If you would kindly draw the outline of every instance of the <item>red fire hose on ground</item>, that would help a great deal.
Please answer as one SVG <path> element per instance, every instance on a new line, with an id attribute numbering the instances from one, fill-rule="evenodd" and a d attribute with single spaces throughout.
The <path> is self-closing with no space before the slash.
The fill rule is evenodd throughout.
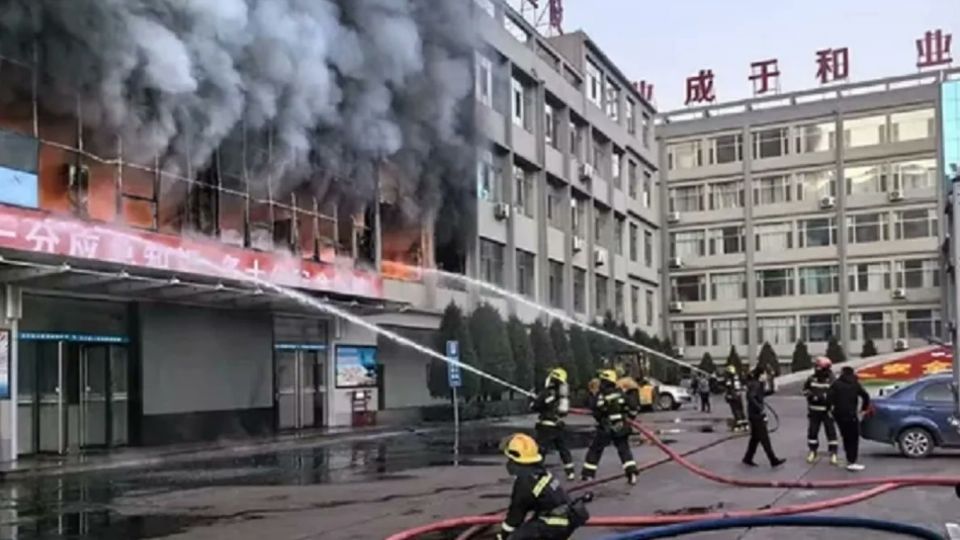
<path id="1" fill-rule="evenodd" d="M 614 516 L 591 518 L 587 526 L 616 527 L 662 525 L 731 517 L 777 516 L 820 511 L 857 503 L 896 489 L 913 486 L 955 486 L 960 484 L 960 477 L 936 476 L 929 477 L 909 476 L 882 478 L 862 478 L 846 480 L 808 481 L 770 480 L 744 480 L 719 475 L 693 463 L 661 441 L 653 432 L 637 422 L 632 422 L 633 427 L 672 460 L 697 475 L 711 481 L 739 487 L 772 488 L 835 489 L 868 486 L 874 487 L 855 494 L 817 502 L 760 510 L 750 510 L 682 516 Z M 502 516 L 472 516 L 448 519 L 392 535 L 386 540 L 409 540 L 421 535 L 456 528 L 500 523 Z M 583 410 L 573 410 L 573 414 L 589 414 Z"/>

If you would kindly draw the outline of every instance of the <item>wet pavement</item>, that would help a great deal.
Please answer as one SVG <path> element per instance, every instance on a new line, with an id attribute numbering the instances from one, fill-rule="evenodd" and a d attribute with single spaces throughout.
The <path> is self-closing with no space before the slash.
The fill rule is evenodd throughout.
<path id="1" fill-rule="evenodd" d="M 21 540 L 48 539 L 135 539 L 158 538 L 191 539 L 372 539 L 443 518 L 492 512 L 506 506 L 510 485 L 499 451 L 500 439 L 520 429 L 529 429 L 531 418 L 517 418 L 501 424 L 468 426 L 461 435 L 461 467 L 452 467 L 452 432 L 405 433 L 384 438 L 282 450 L 241 457 L 227 457 L 149 467 L 30 478 L 0 484 L 0 538 Z M 662 464 L 642 473 L 639 486 L 631 489 L 620 479 L 595 488 L 594 515 L 689 515 L 806 502 L 847 494 L 849 490 L 734 489 L 699 479 L 674 464 Z M 846 478 L 850 473 L 819 463 L 811 467 L 802 461 L 805 420 L 801 399 L 774 399 L 784 425 L 773 436 L 775 447 L 791 461 L 776 472 L 764 467 L 745 470 L 738 461 L 746 441 L 736 437 L 695 454 L 691 459 L 722 474 L 758 478 Z M 960 500 L 944 488 L 911 488 L 830 513 L 891 518 L 939 528 L 954 515 L 960 516 Z M 718 413 L 706 416 L 690 411 L 646 414 L 642 417 L 676 450 L 686 452 L 727 438 L 725 419 Z M 889 447 L 865 442 L 863 461 L 871 475 L 931 474 L 958 469 L 956 455 L 941 455 L 922 461 L 905 460 L 892 454 Z M 861 539 L 863 532 L 752 530 L 699 535 L 694 538 L 786 538 Z M 590 419 L 573 418 L 571 441 L 578 461 L 591 437 Z M 662 454 L 650 445 L 639 445 L 633 449 L 640 465 L 662 459 Z M 601 477 L 620 471 L 614 450 L 608 449 L 601 464 Z M 599 538 L 613 531 L 583 530 L 575 538 Z M 555 467 L 557 458 L 551 454 L 547 462 Z"/>

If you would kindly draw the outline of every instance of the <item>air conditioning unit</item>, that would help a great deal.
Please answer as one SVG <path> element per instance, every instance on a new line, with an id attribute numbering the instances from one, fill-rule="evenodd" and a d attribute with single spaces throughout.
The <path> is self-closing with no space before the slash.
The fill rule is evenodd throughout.
<path id="1" fill-rule="evenodd" d="M 896 351 L 902 351 L 907 349 L 908 347 L 908 343 L 906 339 L 897 339 L 894 343 L 894 347 Z"/>
<path id="2" fill-rule="evenodd" d="M 593 165 L 589 163 L 581 163 L 579 169 L 579 174 L 580 180 L 585 182 L 590 181 L 593 179 L 595 173 Z"/>
<path id="3" fill-rule="evenodd" d="M 680 213 L 675 211 L 673 212 L 669 212 L 667 216 L 667 219 L 668 223 L 678 223 L 680 220 Z"/>
<path id="4" fill-rule="evenodd" d="M 669 311 L 673 313 L 679 313 L 683 311 L 684 307 L 683 302 L 679 301 L 671 301 L 668 306 Z"/>
<path id="5" fill-rule="evenodd" d="M 906 299 L 907 295 L 906 290 L 905 288 L 895 288 L 892 293 L 892 297 L 895 299 Z"/>
<path id="6" fill-rule="evenodd" d="M 821 209 L 825 209 L 834 208 L 836 204 L 836 199 L 832 196 L 827 196 L 820 199 L 819 205 Z"/>
<path id="7" fill-rule="evenodd" d="M 677 257 L 672 257 L 669 261 L 669 267 L 672 269 L 678 269 L 683 267 L 683 262 L 681 258 Z"/>
<path id="8" fill-rule="evenodd" d="M 896 202 L 904 200 L 904 193 L 899 190 L 895 190 L 888 193 L 888 199 L 892 202 Z"/>
<path id="9" fill-rule="evenodd" d="M 509 204 L 505 203 L 498 203 L 494 205 L 494 215 L 497 220 L 505 220 L 510 217 L 511 209 Z"/>
<path id="10" fill-rule="evenodd" d="M 607 262 L 607 252 L 598 248 L 594 248 L 594 260 L 595 266 L 604 266 Z"/>
<path id="11" fill-rule="evenodd" d="M 572 240 L 572 247 L 574 252 L 578 252 L 583 250 L 585 242 L 583 238 L 576 236 L 574 236 Z"/>
<path id="12" fill-rule="evenodd" d="M 685 355 L 685 351 L 684 347 L 675 347 L 674 352 L 675 350 L 675 358 L 683 358 Z"/>

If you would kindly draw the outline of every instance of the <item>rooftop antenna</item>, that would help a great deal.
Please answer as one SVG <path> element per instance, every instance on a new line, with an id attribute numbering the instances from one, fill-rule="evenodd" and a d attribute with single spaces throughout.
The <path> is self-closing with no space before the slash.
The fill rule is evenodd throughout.
<path id="1" fill-rule="evenodd" d="M 518 10 L 525 20 L 529 23 L 542 35 L 547 37 L 551 37 L 563 34 L 562 26 L 563 18 L 563 0 L 512 0 L 513 5 L 519 4 Z"/>

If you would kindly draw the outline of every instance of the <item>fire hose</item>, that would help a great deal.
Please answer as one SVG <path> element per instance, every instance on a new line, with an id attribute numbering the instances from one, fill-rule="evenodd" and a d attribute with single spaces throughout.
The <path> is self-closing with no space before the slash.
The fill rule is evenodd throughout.
<path id="1" fill-rule="evenodd" d="M 632 420 L 631 425 L 641 434 L 674 461 L 694 474 L 715 482 L 741 487 L 772 488 L 834 489 L 867 486 L 876 486 L 855 494 L 812 503 L 760 510 L 751 510 L 683 516 L 618 516 L 592 518 L 587 526 L 644 526 L 672 524 L 733 517 L 778 516 L 812 512 L 854 504 L 893 490 L 911 486 L 955 486 L 960 484 L 960 477 L 939 476 L 935 477 L 905 476 L 885 478 L 863 478 L 847 480 L 808 481 L 762 480 L 743 480 L 724 476 L 714 473 L 691 462 L 682 455 L 665 444 L 651 431 L 638 422 Z M 420 535 L 449 529 L 499 523 L 503 516 L 472 516 L 449 519 L 393 535 L 387 540 L 402 540 L 413 539 Z M 571 410 L 571 414 L 589 414 L 587 410 Z"/>
<path id="2" fill-rule="evenodd" d="M 705 520 L 688 523 L 640 530 L 608 537 L 603 540 L 649 540 L 663 538 L 669 538 L 702 532 L 743 528 L 774 527 L 789 527 L 850 528 L 876 530 L 930 540 L 942 540 L 943 536 L 934 531 L 913 525 L 881 520 L 841 516 L 777 516 L 773 517 L 753 517 L 716 520 Z"/>

